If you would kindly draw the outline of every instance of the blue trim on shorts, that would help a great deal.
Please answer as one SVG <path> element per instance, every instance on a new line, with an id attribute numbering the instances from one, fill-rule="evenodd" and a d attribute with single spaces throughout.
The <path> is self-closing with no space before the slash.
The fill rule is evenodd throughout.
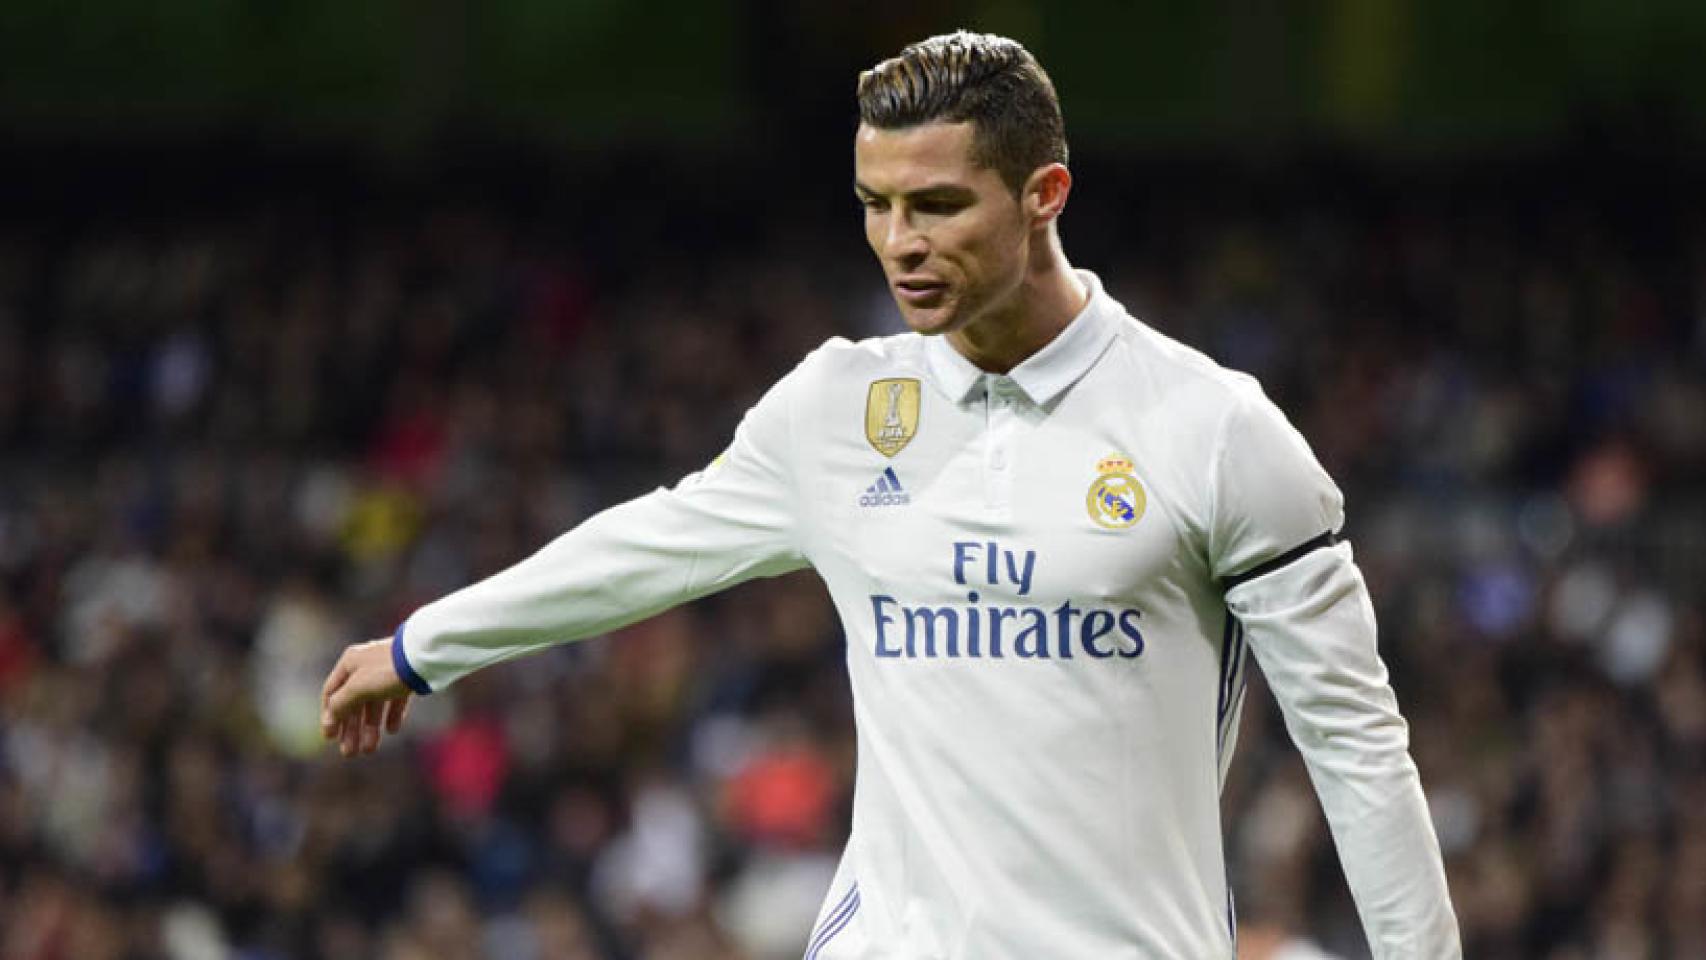
<path id="1" fill-rule="evenodd" d="M 838 905 L 815 934 L 804 956 L 804 960 L 817 960 L 822 949 L 849 924 L 858 910 L 861 900 L 856 881 Z"/>

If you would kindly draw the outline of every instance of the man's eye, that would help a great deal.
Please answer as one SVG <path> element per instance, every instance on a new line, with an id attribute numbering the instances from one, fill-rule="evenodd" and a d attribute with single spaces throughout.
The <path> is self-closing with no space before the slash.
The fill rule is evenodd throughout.
<path id="1" fill-rule="evenodd" d="M 887 203 L 877 198 L 861 198 L 860 203 L 865 209 L 870 211 L 879 212 L 887 209 Z"/>
<path id="2" fill-rule="evenodd" d="M 940 200 L 929 200 L 916 203 L 914 208 L 925 215 L 942 216 L 952 215 L 963 209 L 964 205 L 956 201 Z"/>

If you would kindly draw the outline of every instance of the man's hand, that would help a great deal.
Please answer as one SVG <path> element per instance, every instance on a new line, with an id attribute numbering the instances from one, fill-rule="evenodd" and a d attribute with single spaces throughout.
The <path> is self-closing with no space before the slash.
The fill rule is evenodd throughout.
<path id="1" fill-rule="evenodd" d="M 373 753 L 385 733 L 397 734 L 409 708 L 411 693 L 398 676 L 392 663 L 389 638 L 351 645 L 344 651 L 326 679 L 322 694 L 321 724 L 323 738 L 338 741 L 341 756 Z"/>

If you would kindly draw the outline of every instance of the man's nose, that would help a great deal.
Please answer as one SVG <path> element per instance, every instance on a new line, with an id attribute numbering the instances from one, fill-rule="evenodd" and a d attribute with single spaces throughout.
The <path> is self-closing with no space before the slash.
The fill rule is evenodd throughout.
<path id="1" fill-rule="evenodd" d="M 885 238 L 885 252 L 889 257 L 902 261 L 916 260 L 923 257 L 928 251 L 927 237 L 914 227 L 909 216 L 902 213 L 889 217 L 887 236 Z"/>

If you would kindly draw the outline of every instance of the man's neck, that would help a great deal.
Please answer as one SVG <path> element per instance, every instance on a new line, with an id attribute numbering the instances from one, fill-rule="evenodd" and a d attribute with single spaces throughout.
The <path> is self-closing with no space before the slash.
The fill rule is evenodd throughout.
<path id="1" fill-rule="evenodd" d="M 1087 305 L 1089 294 L 1086 284 L 1076 276 L 1058 248 L 1053 248 L 1042 264 L 1032 266 L 1010 306 L 996 311 L 961 329 L 947 335 L 948 342 L 963 356 L 984 371 L 1005 374 L 1052 341 Z"/>

